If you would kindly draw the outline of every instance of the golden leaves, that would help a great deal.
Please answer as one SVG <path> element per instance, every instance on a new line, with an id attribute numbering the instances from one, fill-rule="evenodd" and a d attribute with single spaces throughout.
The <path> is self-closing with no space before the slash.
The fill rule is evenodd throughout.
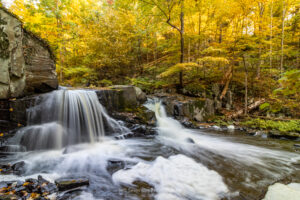
<path id="1" fill-rule="evenodd" d="M 158 77 L 161 78 L 169 76 L 182 71 L 190 70 L 196 67 L 198 67 L 200 66 L 196 63 L 179 63 L 175 65 L 170 67 L 169 69 L 164 72 L 159 75 Z"/>

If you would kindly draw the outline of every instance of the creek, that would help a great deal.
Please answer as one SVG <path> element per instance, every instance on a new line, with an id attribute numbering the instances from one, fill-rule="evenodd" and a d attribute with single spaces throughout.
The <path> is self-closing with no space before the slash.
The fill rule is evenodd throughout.
<path id="1" fill-rule="evenodd" d="M 166 115 L 164 108 L 158 100 L 150 100 L 144 105 L 149 109 L 155 112 L 157 135 L 151 137 L 117 140 L 113 136 L 129 133 L 129 129 L 125 127 L 123 122 L 111 118 L 105 108 L 100 104 L 94 91 L 86 90 L 58 90 L 41 96 L 36 101 L 36 105 L 28 110 L 28 126 L 21 129 L 8 141 L 12 147 L 10 156 L 0 158 L 0 163 L 13 163 L 21 161 L 25 161 L 25 169 L 21 176 L 11 175 L 0 175 L 0 181 L 23 180 L 40 175 L 51 181 L 64 177 L 85 177 L 89 179 L 90 185 L 79 192 L 73 199 L 189 199 L 202 200 L 226 199 L 257 199 L 270 184 L 287 177 L 292 177 L 300 181 L 300 155 L 293 147 L 293 141 L 254 137 L 239 133 L 184 128 L 178 121 Z M 110 163 L 121 163 L 122 167 L 115 170 L 110 170 Z"/>

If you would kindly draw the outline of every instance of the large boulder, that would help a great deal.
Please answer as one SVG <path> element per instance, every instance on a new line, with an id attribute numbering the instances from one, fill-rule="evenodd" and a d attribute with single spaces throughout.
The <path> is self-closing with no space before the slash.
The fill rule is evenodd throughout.
<path id="1" fill-rule="evenodd" d="M 196 98 L 177 95 L 162 94 L 158 94 L 154 96 L 157 97 L 161 99 L 164 106 L 168 115 L 174 117 L 179 120 L 185 120 L 187 119 L 196 121 L 200 122 L 205 121 L 211 116 L 215 114 L 216 110 L 216 105 L 214 101 L 214 100 L 207 98 Z"/>
<path id="2" fill-rule="evenodd" d="M 56 180 L 55 179 L 55 183 L 59 191 L 64 191 L 80 187 L 84 186 L 88 186 L 89 184 L 89 180 L 86 178 L 61 178 Z"/>
<path id="3" fill-rule="evenodd" d="M 47 43 L 23 28 L 22 23 L 19 19 L 3 7 L 0 7 L 0 72 L 1 76 L 0 81 L 0 99 L 6 99 L 24 96 L 30 94 L 38 92 L 46 92 L 57 88 L 58 86 L 57 76 L 55 70 L 55 59 Z"/>
<path id="4" fill-rule="evenodd" d="M 146 96 L 142 91 L 141 89 L 133 86 L 127 85 L 115 85 L 105 89 L 97 90 L 96 92 L 100 102 L 107 110 L 112 111 L 129 111 L 136 108 L 139 104 L 140 105 L 146 101 Z"/>

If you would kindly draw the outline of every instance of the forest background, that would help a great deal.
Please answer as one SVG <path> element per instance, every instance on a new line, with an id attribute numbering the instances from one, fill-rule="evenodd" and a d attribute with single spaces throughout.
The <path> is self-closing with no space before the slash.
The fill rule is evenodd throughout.
<path id="1" fill-rule="evenodd" d="M 228 90 L 234 92 L 235 100 L 246 107 L 252 102 L 258 99 L 266 99 L 266 103 L 261 105 L 260 109 L 266 113 L 283 113 L 287 116 L 294 118 L 300 118 L 300 30 L 300 5 L 299 0 L 15 0 L 8 3 L 0 0 L 0 4 L 6 6 L 24 22 L 24 27 L 48 41 L 55 53 L 57 60 L 57 71 L 61 85 L 96 87 L 103 87 L 115 84 L 132 84 L 140 87 L 149 94 L 162 90 L 202 98 L 212 95 L 213 84 L 218 84 L 221 89 L 219 99 L 223 99 Z"/>

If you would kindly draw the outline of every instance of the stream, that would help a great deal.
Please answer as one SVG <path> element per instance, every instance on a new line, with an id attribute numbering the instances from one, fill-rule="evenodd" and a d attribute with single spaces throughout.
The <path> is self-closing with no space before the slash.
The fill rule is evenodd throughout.
<path id="1" fill-rule="evenodd" d="M 164 108 L 159 101 L 150 100 L 144 105 L 149 109 L 155 112 L 157 123 L 157 135 L 151 137 L 116 140 L 114 136 L 130 132 L 121 122 L 110 117 L 98 100 L 94 91 L 74 90 L 59 90 L 44 95 L 36 101 L 36 105 L 28 110 L 28 126 L 19 130 L 16 135 L 9 142 L 13 146 L 11 155 L 0 159 L 0 163 L 14 163 L 20 161 L 26 161 L 25 170 L 22 176 L 10 175 L 0 175 L 0 181 L 21 180 L 40 175 L 53 182 L 58 178 L 65 177 L 87 177 L 91 184 L 79 192 L 73 199 L 145 199 L 174 200 L 178 199 L 195 200 L 235 199 L 258 199 L 270 184 L 287 177 L 292 177 L 300 183 L 300 153 L 293 147 L 294 141 L 248 136 L 243 133 L 229 131 L 227 132 L 185 128 L 176 120 L 167 116 Z M 112 161 L 125 163 L 125 168 L 111 172 L 108 168 L 108 163 Z"/>

